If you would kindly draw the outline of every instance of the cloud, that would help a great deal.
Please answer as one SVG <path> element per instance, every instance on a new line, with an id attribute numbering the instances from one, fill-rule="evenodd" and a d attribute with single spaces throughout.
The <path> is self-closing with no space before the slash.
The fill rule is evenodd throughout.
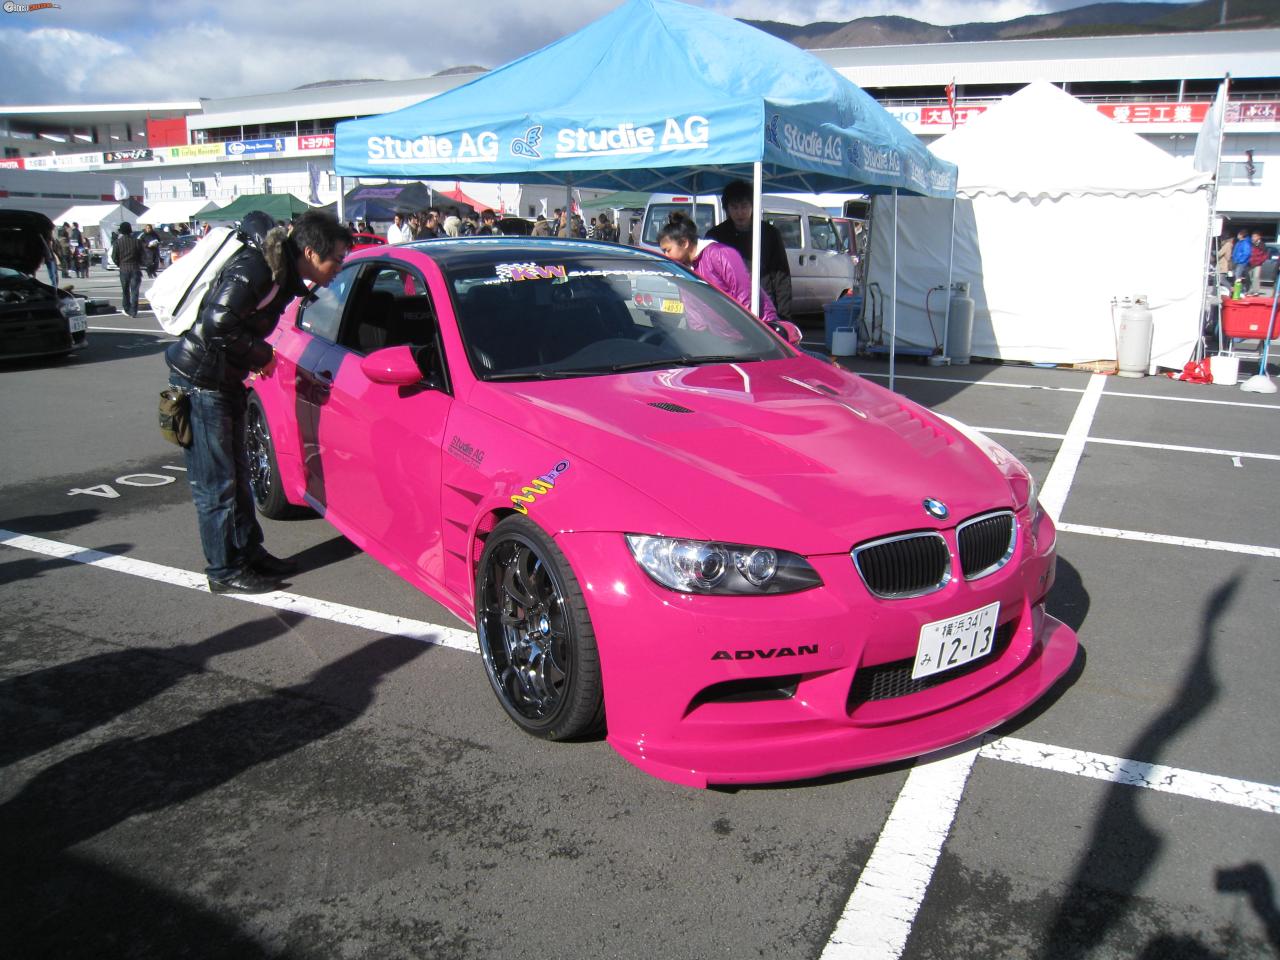
<path id="1" fill-rule="evenodd" d="M 282 91 L 309 83 L 340 79 L 404 79 L 422 77 L 459 65 L 498 66 L 548 44 L 617 8 L 624 0 L 580 0 L 573 4 L 549 4 L 539 0 L 472 0 L 455 4 L 424 4 L 419 0 L 388 0 L 366 5 L 305 0 L 147 0 L 125 3 L 64 3 L 62 9 L 0 17 L 0 61 L 7 65 L 0 103 L 21 104 L 159 101 L 231 97 Z M 861 16 L 894 14 L 941 25 L 983 20 L 997 21 L 1076 5 L 1080 0 L 693 0 L 728 16 L 789 22 L 846 21 Z"/>

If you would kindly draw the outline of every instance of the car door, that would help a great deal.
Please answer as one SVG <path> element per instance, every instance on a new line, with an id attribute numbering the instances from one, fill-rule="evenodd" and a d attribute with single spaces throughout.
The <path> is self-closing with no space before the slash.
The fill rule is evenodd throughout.
<path id="1" fill-rule="evenodd" d="M 278 376 L 292 377 L 294 396 L 294 418 L 298 429 L 299 455 L 304 471 L 306 493 L 316 508 L 323 510 L 326 503 L 323 466 L 318 434 L 319 412 L 327 403 L 334 376 L 334 360 L 330 356 L 334 351 L 343 316 L 360 269 L 357 263 L 345 267 L 328 286 L 313 291 L 313 298 L 301 304 L 293 327 L 282 329 L 276 345 L 279 364 Z"/>
<path id="2" fill-rule="evenodd" d="M 318 428 L 328 518 L 362 548 L 395 570 L 408 565 L 430 581 L 440 583 L 442 558 L 440 508 L 441 454 L 452 402 L 432 300 L 422 274 L 403 261 L 364 261 L 336 344 L 321 364 L 334 374 L 325 403 L 319 407 Z M 373 382 L 360 367 L 364 357 L 380 348 L 411 345 L 423 372 L 423 380 L 411 387 Z"/>
<path id="3" fill-rule="evenodd" d="M 792 279 L 792 314 L 812 312 L 816 308 L 812 305 L 817 301 L 812 275 L 805 269 L 806 259 L 803 241 L 802 218 L 800 214 L 765 210 L 764 220 L 774 226 L 780 233 L 786 252 Z"/>
<path id="4" fill-rule="evenodd" d="M 814 278 L 813 292 L 819 300 L 812 310 L 821 310 L 824 305 L 835 300 L 846 290 L 854 287 L 855 267 L 830 218 L 818 215 L 807 215 L 805 224 L 806 244 L 801 253 L 801 259 L 808 258 L 805 268 Z"/>

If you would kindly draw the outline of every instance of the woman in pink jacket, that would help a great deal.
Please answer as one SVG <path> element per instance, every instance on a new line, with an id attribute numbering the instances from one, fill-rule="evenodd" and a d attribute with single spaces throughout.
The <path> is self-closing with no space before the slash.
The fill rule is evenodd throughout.
<path id="1" fill-rule="evenodd" d="M 712 241 L 699 241 L 696 223 L 683 213 L 675 212 L 670 215 L 658 238 L 659 245 L 665 255 L 683 266 L 692 269 L 695 274 L 736 301 L 747 311 L 751 312 L 751 293 L 750 274 L 740 254 L 728 245 Z M 774 305 L 766 293 L 760 290 L 760 319 L 766 322 L 778 321 Z"/>

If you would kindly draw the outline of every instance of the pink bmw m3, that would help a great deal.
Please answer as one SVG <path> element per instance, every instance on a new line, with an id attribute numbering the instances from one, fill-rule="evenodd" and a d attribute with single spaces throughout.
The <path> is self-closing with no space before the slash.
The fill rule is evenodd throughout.
<path id="1" fill-rule="evenodd" d="M 579 739 L 602 731 L 622 757 L 655 776 L 690 786 L 795 780 L 909 758 L 986 732 L 1034 703 L 1067 671 L 1077 652 L 1076 635 L 1044 610 L 1055 567 L 1055 531 L 1026 468 L 998 443 L 797 348 L 798 330 L 785 323 L 773 330 L 670 260 L 617 245 L 556 239 L 484 237 L 379 247 L 353 253 L 331 286 L 288 308 L 274 336 L 279 369 L 252 384 L 248 442 L 258 508 L 271 518 L 305 507 L 318 512 L 360 548 L 477 628 L 481 659 L 499 703 L 519 728 L 546 739 Z"/>

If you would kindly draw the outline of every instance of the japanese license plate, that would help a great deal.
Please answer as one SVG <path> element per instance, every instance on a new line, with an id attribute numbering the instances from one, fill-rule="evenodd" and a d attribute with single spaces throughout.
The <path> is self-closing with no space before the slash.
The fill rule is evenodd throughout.
<path id="1" fill-rule="evenodd" d="M 87 331 L 87 318 L 84 316 L 72 316 L 70 319 L 70 331 L 72 334 Z"/>
<path id="2" fill-rule="evenodd" d="M 928 676 L 969 663 L 990 653 L 993 647 L 999 609 L 998 601 L 977 610 L 944 620 L 931 622 L 922 626 L 911 677 L 917 679 Z"/>
<path id="3" fill-rule="evenodd" d="M 668 299 L 664 298 L 662 302 L 662 313 L 682 314 L 684 311 L 683 301 L 679 299 Z"/>

